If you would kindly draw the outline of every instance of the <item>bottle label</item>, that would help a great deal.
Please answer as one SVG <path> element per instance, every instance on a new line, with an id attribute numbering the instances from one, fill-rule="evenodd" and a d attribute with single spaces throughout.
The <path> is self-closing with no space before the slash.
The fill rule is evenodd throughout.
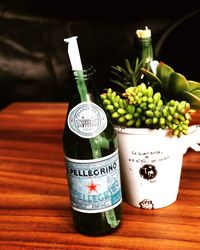
<path id="1" fill-rule="evenodd" d="M 82 212 L 89 213 L 93 213 L 104 212 L 113 208 L 119 205 L 122 200 L 121 188 L 120 175 L 119 163 L 118 150 L 110 155 L 96 159 L 88 160 L 78 160 L 69 158 L 65 156 L 67 168 L 67 172 L 69 188 L 70 191 L 71 205 L 73 209 Z"/>
<path id="2" fill-rule="evenodd" d="M 82 102 L 75 106 L 70 112 L 68 118 L 68 123 L 69 129 L 79 136 L 83 138 L 91 138 L 96 136 L 104 130 L 107 126 L 107 118 L 105 113 L 104 110 L 94 103 L 92 102 Z"/>

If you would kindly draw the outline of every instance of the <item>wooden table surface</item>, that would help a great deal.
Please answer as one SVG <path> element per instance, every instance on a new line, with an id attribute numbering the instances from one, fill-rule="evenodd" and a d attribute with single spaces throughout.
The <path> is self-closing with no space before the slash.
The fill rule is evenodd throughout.
<path id="1" fill-rule="evenodd" d="M 136 208 L 123 201 L 123 222 L 118 231 L 107 236 L 97 237 L 90 237 L 79 234 L 74 230 L 71 214 L 62 145 L 62 137 L 67 107 L 66 103 L 14 103 L 0 112 L 0 250 L 45 249 L 89 250 L 130 249 L 162 249 L 166 250 L 187 249 L 200 249 L 200 153 L 190 150 L 184 155 L 183 168 L 178 199 L 173 205 L 157 210 L 147 210 Z M 197 113 L 194 122 L 200 123 L 200 113 Z"/>

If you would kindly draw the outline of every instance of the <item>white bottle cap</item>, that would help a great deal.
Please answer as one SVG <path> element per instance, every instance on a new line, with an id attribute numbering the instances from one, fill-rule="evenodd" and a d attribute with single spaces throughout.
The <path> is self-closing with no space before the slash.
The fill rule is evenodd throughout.
<path id="1" fill-rule="evenodd" d="M 77 41 L 77 36 L 75 36 L 65 39 L 64 40 L 64 41 L 69 43 L 68 46 L 68 52 L 72 68 L 72 70 L 81 70 L 83 69 L 82 65 L 79 51 Z"/>

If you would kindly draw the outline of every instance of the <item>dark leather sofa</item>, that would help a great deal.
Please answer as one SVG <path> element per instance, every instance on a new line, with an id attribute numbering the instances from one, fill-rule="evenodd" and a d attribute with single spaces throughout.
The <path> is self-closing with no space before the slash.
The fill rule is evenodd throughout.
<path id="1" fill-rule="evenodd" d="M 111 65 L 123 64 L 125 58 L 131 59 L 134 55 L 135 33 L 136 29 L 141 28 L 147 25 L 152 31 L 155 58 L 160 59 L 173 67 L 193 80 L 200 81 L 199 74 L 199 70 L 196 61 L 200 59 L 199 50 L 199 41 L 195 33 L 198 27 L 200 17 L 198 9 L 195 5 L 180 6 L 179 8 L 162 6 L 157 6 L 158 10 L 149 1 L 145 3 L 131 5 L 126 2 L 116 6 L 111 3 L 111 7 L 102 4 L 94 3 L 87 4 L 84 2 L 79 3 L 71 2 L 71 8 L 68 1 L 26 0 L 2 0 L 0 3 L 0 108 L 3 108 L 10 103 L 16 101 L 28 101 L 39 102 L 48 101 L 53 102 L 68 101 L 71 95 L 71 76 L 70 72 L 71 68 L 68 57 L 67 50 L 67 44 L 62 40 L 73 35 L 77 35 L 82 60 L 84 64 L 92 64 L 97 70 L 97 86 L 100 91 L 109 85 L 110 71 Z"/>

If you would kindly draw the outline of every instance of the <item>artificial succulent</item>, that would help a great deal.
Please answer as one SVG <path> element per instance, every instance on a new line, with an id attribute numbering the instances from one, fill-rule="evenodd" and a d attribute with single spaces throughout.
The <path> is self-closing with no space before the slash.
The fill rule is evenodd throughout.
<path id="1" fill-rule="evenodd" d="M 145 64 L 137 59 L 134 67 L 133 68 L 127 58 L 125 61 L 125 68 L 120 66 L 112 67 L 112 73 L 115 79 L 110 80 L 119 85 L 122 89 L 121 93 L 110 88 L 105 92 L 101 94 L 101 97 L 105 108 L 109 113 L 114 125 L 118 125 L 128 127 L 163 129 L 170 129 L 173 135 L 179 137 L 183 134 L 187 135 L 189 125 L 191 118 L 192 108 L 200 108 L 200 82 L 189 81 L 182 75 L 174 71 L 171 67 L 164 63 L 153 61 L 152 63 L 155 67 L 151 71 L 144 68 Z"/>

